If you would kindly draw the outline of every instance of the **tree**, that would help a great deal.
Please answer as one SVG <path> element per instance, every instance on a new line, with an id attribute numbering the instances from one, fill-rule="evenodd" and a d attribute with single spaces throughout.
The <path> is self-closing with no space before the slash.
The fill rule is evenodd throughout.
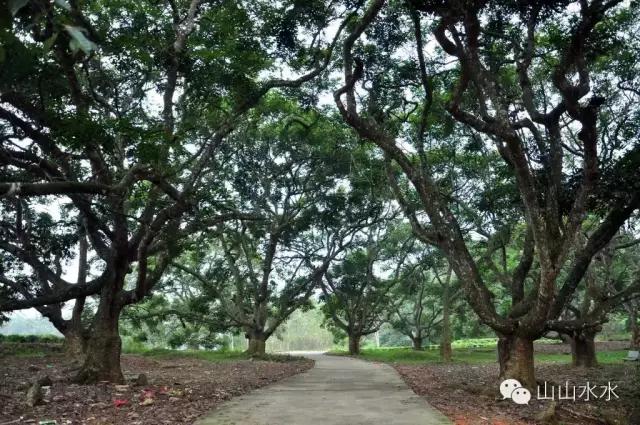
<path id="1" fill-rule="evenodd" d="M 451 361 L 452 316 L 456 308 L 456 295 L 459 289 L 452 279 L 452 271 L 437 253 L 430 250 L 416 253 L 416 244 L 410 247 L 410 257 L 414 258 L 406 262 L 398 279 L 398 283 L 393 290 L 393 300 L 388 312 L 388 320 L 394 328 L 409 338 L 412 342 L 414 350 L 422 350 L 426 339 L 432 340 L 439 335 L 441 358 L 445 361 Z"/>
<path id="2" fill-rule="evenodd" d="M 380 0 L 373 0 L 345 38 L 343 52 L 344 85 L 333 93 L 340 115 L 360 136 L 376 144 L 400 171 L 404 182 L 391 183 L 419 238 L 443 251 L 462 286 L 465 297 L 477 315 L 499 335 L 500 378 L 515 378 L 529 388 L 534 388 L 533 341 L 544 333 L 548 322 L 557 318 L 574 294 L 594 256 L 603 248 L 640 204 L 640 194 L 637 186 L 638 146 L 633 124 L 619 116 L 608 116 L 611 132 L 600 132 L 605 109 L 622 110 L 637 117 L 637 92 L 628 78 L 630 68 L 638 67 L 634 61 L 623 70 L 609 70 L 598 66 L 602 57 L 624 50 L 626 57 L 637 58 L 637 46 L 626 34 L 633 34 L 637 5 L 622 5 L 617 1 L 582 2 L 574 9 L 564 9 L 565 2 L 508 2 L 410 1 L 406 8 Z M 512 303 L 506 315 L 497 313 L 492 292 L 481 272 L 464 221 L 465 199 L 456 198 L 427 155 L 429 147 L 437 144 L 443 128 L 435 119 L 444 110 L 470 135 L 471 147 L 480 157 L 488 153 L 499 153 L 520 199 L 515 209 L 526 224 L 520 258 L 507 272 Z M 394 52 L 412 37 L 417 59 L 394 66 Z M 576 244 L 576 237 L 590 212 L 599 217 L 585 245 Z M 424 40 L 422 18 L 431 19 L 432 39 Z M 426 58 L 424 45 L 435 40 L 441 50 Z M 489 226 L 488 249 L 501 230 Z M 400 22 L 413 24 L 413 35 L 403 31 Z M 609 99 L 599 95 L 600 91 L 614 94 Z M 356 43 L 366 31 L 367 40 Z M 400 146 L 411 144 L 410 152 Z M 537 274 L 531 273 L 535 261 Z"/>
<path id="3" fill-rule="evenodd" d="M 366 238 L 361 245 L 352 249 L 342 261 L 331 269 L 325 271 L 321 299 L 323 303 L 321 308 L 333 333 L 344 333 L 348 338 L 349 354 L 359 354 L 361 337 L 377 332 L 386 319 L 386 310 L 391 302 L 390 291 L 397 282 L 406 253 L 401 253 L 401 258 L 389 278 L 380 276 L 377 267 L 384 267 L 383 272 L 389 272 L 389 264 L 384 265 L 384 261 L 391 261 L 394 256 L 393 248 L 398 248 L 391 241 L 392 234 L 378 226 L 373 226 L 365 230 Z"/>
<path id="4" fill-rule="evenodd" d="M 628 232 L 621 231 L 594 258 L 584 277 L 584 285 L 576 294 L 573 301 L 568 304 L 565 311 L 558 320 L 551 321 L 548 325 L 549 329 L 566 335 L 571 346 L 572 356 L 572 365 L 582 367 L 593 367 L 597 365 L 595 342 L 595 336 L 600 332 L 610 313 L 622 309 L 626 305 L 631 305 L 640 295 L 640 282 L 635 275 L 635 271 L 630 266 L 639 257 L 635 241 Z"/>
<path id="5" fill-rule="evenodd" d="M 638 315 L 638 311 L 640 311 L 640 303 L 637 299 L 626 303 L 625 308 L 628 312 L 628 317 L 629 329 L 631 333 L 630 348 L 636 350 L 640 349 L 640 324 Z"/>
<path id="6" fill-rule="evenodd" d="M 367 199 L 349 171 L 354 163 L 366 158 L 366 151 L 358 153 L 352 139 L 330 120 L 320 118 L 313 110 L 305 113 L 275 95 L 256 113 L 258 117 L 234 136 L 227 163 L 232 164 L 224 198 L 236 208 L 252 212 L 259 219 L 230 221 L 217 227 L 188 252 L 185 257 L 174 262 L 174 268 L 198 282 L 200 288 L 197 296 L 205 306 L 205 317 L 214 318 L 242 331 L 248 339 L 248 352 L 253 355 L 264 355 L 267 341 L 277 329 L 296 309 L 305 307 L 328 267 L 352 242 L 359 230 L 377 217 L 379 207 Z M 337 144 L 328 145 L 327 140 L 340 140 Z M 346 184 L 351 178 L 353 185 Z"/>
<path id="7" fill-rule="evenodd" d="M 28 200 L 16 200 L 14 204 L 16 217 L 15 226 L 9 227 L 7 223 L 0 231 L 6 241 L 12 236 L 16 236 L 21 245 L 32 252 L 40 252 L 45 262 L 54 268 L 54 274 L 49 274 L 44 266 L 34 269 L 26 270 L 22 273 L 12 272 L 13 278 L 8 277 L 7 272 L 21 264 L 8 255 L 4 258 L 3 269 L 0 269 L 0 284 L 10 293 L 4 294 L 4 299 L 15 300 L 19 298 L 30 300 L 53 293 L 62 286 L 86 285 L 88 269 L 88 245 L 84 227 L 81 222 L 77 227 L 70 227 L 72 234 L 56 233 L 65 230 L 65 224 L 55 223 L 52 217 L 46 212 L 34 213 L 28 206 Z M 82 297 L 75 300 L 70 319 L 63 319 L 63 303 L 35 306 L 36 310 L 51 322 L 54 327 L 63 335 L 65 352 L 71 356 L 82 360 L 89 335 L 82 319 L 86 299 Z M 70 260 L 70 246 L 77 242 L 79 251 L 77 256 L 78 264 L 76 282 L 72 284 L 62 278 L 63 263 Z M 8 243 L 2 242 L 0 246 L 12 248 Z M 29 277 L 35 275 L 35 280 Z M 10 212 L 5 217 L 10 217 Z"/>
<path id="8" fill-rule="evenodd" d="M 0 160 L 4 168 L 0 194 L 3 204 L 30 197 L 41 203 L 69 208 L 84 224 L 91 249 L 100 260 L 100 277 L 79 286 L 60 281 L 54 291 L 31 299 L 2 300 L 1 311 L 44 306 L 93 295 L 100 295 L 92 323 L 85 361 L 76 379 L 80 382 L 122 381 L 118 320 L 123 309 L 149 295 L 172 260 L 180 254 L 188 237 L 241 214 L 208 203 L 210 187 L 203 184 L 204 177 L 217 173 L 220 146 L 246 114 L 272 89 L 297 87 L 320 74 L 329 63 L 334 42 L 326 37 L 322 29 L 340 18 L 320 2 L 312 8 L 294 12 L 293 25 L 318 35 L 307 45 L 293 33 L 288 51 L 278 52 L 275 44 L 265 43 L 260 24 L 273 23 L 273 14 L 286 5 L 276 5 L 272 8 L 227 1 L 214 5 L 199 0 L 146 3 L 81 5 L 33 0 L 14 4 L 13 19 L 2 20 L 2 61 L 15 65 L 0 68 Z M 42 261 L 42 254 L 10 241 L 20 241 L 4 221 L 9 239 L 2 249 L 8 255 L 52 278 L 56 273 Z M 275 70 L 273 58 L 291 61 L 291 71 L 300 76 L 292 79 L 259 79 L 259 74 Z M 317 12 L 313 20 L 303 20 L 303 14 Z M 252 19 L 265 13 L 264 19 Z"/>

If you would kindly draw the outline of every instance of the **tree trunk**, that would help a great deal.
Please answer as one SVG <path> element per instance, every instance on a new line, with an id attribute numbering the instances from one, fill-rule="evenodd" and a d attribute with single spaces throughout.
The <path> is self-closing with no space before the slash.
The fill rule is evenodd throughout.
<path id="1" fill-rule="evenodd" d="M 534 367 L 533 339 L 512 335 L 501 335 L 498 341 L 498 358 L 500 366 L 500 380 L 509 379 L 517 379 L 522 385 L 530 390 L 534 390 L 536 386 Z"/>
<path id="2" fill-rule="evenodd" d="M 121 349 L 122 345 L 119 333 L 119 318 L 122 308 L 115 295 L 119 289 L 117 285 L 110 285 L 106 284 L 101 293 L 100 302 L 92 324 L 90 336 L 87 342 L 85 359 L 83 365 L 75 378 L 76 383 L 90 384 L 102 381 L 107 381 L 121 384 L 124 380 L 120 364 Z"/>
<path id="3" fill-rule="evenodd" d="M 413 349 L 414 350 L 418 351 L 422 351 L 423 349 L 423 341 L 422 337 L 412 337 Z"/>
<path id="4" fill-rule="evenodd" d="M 253 331 L 247 334 L 248 338 L 248 347 L 246 352 L 251 356 L 261 357 L 265 355 L 266 351 L 266 338 L 263 332 L 257 331 Z"/>
<path id="5" fill-rule="evenodd" d="M 445 362 L 451 362 L 452 360 L 452 351 L 451 342 L 449 338 L 445 339 L 444 336 L 442 339 L 439 347 L 441 360 Z"/>
<path id="6" fill-rule="evenodd" d="M 352 335 L 350 334 L 348 338 L 349 342 L 349 354 L 353 355 L 360 354 L 360 342 L 361 336 L 359 335 Z"/>
<path id="7" fill-rule="evenodd" d="M 87 339 L 83 329 L 78 329 L 70 327 L 64 334 L 64 338 L 63 349 L 65 354 L 69 357 L 82 361 L 84 360 L 84 356 L 86 352 L 87 343 Z"/>
<path id="8" fill-rule="evenodd" d="M 442 326 L 442 331 L 440 345 L 440 353 L 441 359 L 445 362 L 452 362 L 451 334 L 450 313 L 451 308 L 450 291 L 448 282 L 443 289 L 443 309 L 442 314 L 443 314 L 441 326 Z"/>
<path id="9" fill-rule="evenodd" d="M 581 332 L 575 334 L 571 339 L 572 365 L 575 367 L 582 367 L 589 368 L 597 366 L 597 362 L 594 337 L 595 339 L 595 333 Z"/>
<path id="10" fill-rule="evenodd" d="M 84 357 L 86 350 L 88 337 L 82 322 L 82 314 L 85 304 L 85 298 L 83 297 L 75 300 L 71 318 L 66 324 L 65 332 L 63 332 L 65 338 L 64 345 L 64 350 L 67 355 L 77 360 L 84 361 Z"/>
<path id="11" fill-rule="evenodd" d="M 631 349 L 638 350 L 640 349 L 640 326 L 638 323 L 638 313 L 632 308 L 631 312 L 630 310 L 629 321 L 630 325 L 629 325 L 631 333 L 631 342 L 630 340 Z"/>

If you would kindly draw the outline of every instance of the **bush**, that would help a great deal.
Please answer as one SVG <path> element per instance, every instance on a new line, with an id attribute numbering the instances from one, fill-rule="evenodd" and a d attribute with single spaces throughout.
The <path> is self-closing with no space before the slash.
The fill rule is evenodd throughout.
<path id="1" fill-rule="evenodd" d="M 62 343 L 65 339 L 62 337 L 51 335 L 22 335 L 12 334 L 10 335 L 0 335 L 0 342 L 19 343 Z"/>

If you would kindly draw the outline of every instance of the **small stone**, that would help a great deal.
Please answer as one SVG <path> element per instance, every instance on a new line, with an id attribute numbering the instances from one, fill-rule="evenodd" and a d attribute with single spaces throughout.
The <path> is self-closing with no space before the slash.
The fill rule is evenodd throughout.
<path id="1" fill-rule="evenodd" d="M 65 397 L 61 395 L 57 395 L 53 397 L 52 396 L 52 401 L 55 402 L 61 402 L 65 400 Z"/>
<path id="2" fill-rule="evenodd" d="M 29 365 L 27 369 L 29 370 L 27 371 L 36 372 L 40 370 L 40 368 L 38 366 L 34 365 Z"/>
<path id="3" fill-rule="evenodd" d="M 30 387 L 27 393 L 26 400 L 28 406 L 33 407 L 39 404 L 42 404 L 43 400 L 43 393 L 40 384 L 36 382 Z"/>
<path id="4" fill-rule="evenodd" d="M 135 385 L 138 386 L 147 386 L 149 383 L 146 374 L 142 373 L 140 373 L 137 377 L 135 381 Z"/>
<path id="5" fill-rule="evenodd" d="M 175 402 L 180 401 L 180 398 L 176 397 L 169 397 L 169 401 L 171 402 Z"/>
<path id="6" fill-rule="evenodd" d="M 129 390 L 129 385 L 115 385 L 114 387 L 117 392 L 124 392 Z"/>
<path id="7" fill-rule="evenodd" d="M 42 387 L 48 387 L 52 385 L 53 383 L 51 379 L 48 375 L 47 375 L 38 379 L 37 383 Z"/>

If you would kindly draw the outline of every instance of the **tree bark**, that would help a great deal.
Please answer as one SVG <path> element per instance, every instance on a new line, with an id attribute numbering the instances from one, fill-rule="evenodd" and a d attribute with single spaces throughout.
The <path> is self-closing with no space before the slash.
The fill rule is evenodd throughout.
<path id="1" fill-rule="evenodd" d="M 87 336 L 82 328 L 78 329 L 70 326 L 64 334 L 63 350 L 66 355 L 77 360 L 83 361 L 87 346 Z"/>
<path id="2" fill-rule="evenodd" d="M 630 312 L 629 319 L 631 335 L 631 339 L 630 344 L 631 349 L 638 350 L 640 349 L 640 326 L 638 323 L 638 314 L 633 308 Z"/>
<path id="3" fill-rule="evenodd" d="M 442 314 L 443 314 L 441 326 L 442 326 L 442 331 L 440 345 L 440 353 L 441 359 L 445 362 L 451 362 L 452 358 L 450 312 L 451 309 L 450 290 L 448 282 L 447 282 L 443 289 L 443 309 Z"/>
<path id="4" fill-rule="evenodd" d="M 414 350 L 418 351 L 422 351 L 423 349 L 423 341 L 422 337 L 412 337 L 413 349 Z"/>
<path id="5" fill-rule="evenodd" d="M 248 347 L 246 352 L 251 356 L 255 356 L 257 357 L 264 356 L 266 352 L 266 338 L 263 332 L 256 331 L 252 331 L 247 334 L 248 338 Z"/>
<path id="6" fill-rule="evenodd" d="M 595 339 L 595 334 L 588 332 L 576 332 L 576 334 L 572 336 L 570 341 L 572 356 L 572 365 L 575 367 L 582 367 L 589 368 L 597 366 L 597 362 L 594 337 Z"/>
<path id="7" fill-rule="evenodd" d="M 348 338 L 349 346 L 349 354 L 354 355 L 360 354 L 360 342 L 361 336 L 359 335 L 354 335 L 350 334 Z"/>
<path id="8" fill-rule="evenodd" d="M 440 348 L 439 346 L 441 360 L 445 362 L 451 362 L 452 360 L 452 350 L 450 337 L 445 339 L 444 334 L 440 343 Z"/>
<path id="9" fill-rule="evenodd" d="M 90 384 L 102 381 L 107 381 L 121 384 L 124 380 L 120 364 L 120 360 L 122 344 L 119 332 L 119 318 L 123 307 L 118 301 L 116 295 L 120 286 L 111 281 L 112 284 L 105 287 L 101 293 L 100 301 L 90 332 L 90 336 L 87 342 L 86 353 L 83 365 L 75 378 L 76 383 Z"/>
<path id="10" fill-rule="evenodd" d="M 531 390 L 535 389 L 536 385 L 534 369 L 534 362 L 533 339 L 512 335 L 501 335 L 498 341 L 498 357 L 500 368 L 500 380 L 509 379 L 516 379 L 525 387 Z"/>
<path id="11" fill-rule="evenodd" d="M 67 355 L 72 357 L 77 360 L 84 361 L 84 356 L 86 352 L 87 343 L 88 339 L 88 335 L 82 323 L 82 314 L 84 310 L 85 302 L 85 298 L 82 297 L 75 300 L 75 303 L 72 312 L 72 316 L 70 320 L 66 322 L 66 327 L 65 332 L 63 332 L 65 338 L 64 345 L 64 350 Z M 83 251 L 81 248 L 81 265 L 86 262 L 86 248 L 83 255 Z M 86 276 L 86 271 L 84 271 L 82 275 Z M 84 282 L 84 277 L 81 281 L 79 277 L 79 281 Z"/>

